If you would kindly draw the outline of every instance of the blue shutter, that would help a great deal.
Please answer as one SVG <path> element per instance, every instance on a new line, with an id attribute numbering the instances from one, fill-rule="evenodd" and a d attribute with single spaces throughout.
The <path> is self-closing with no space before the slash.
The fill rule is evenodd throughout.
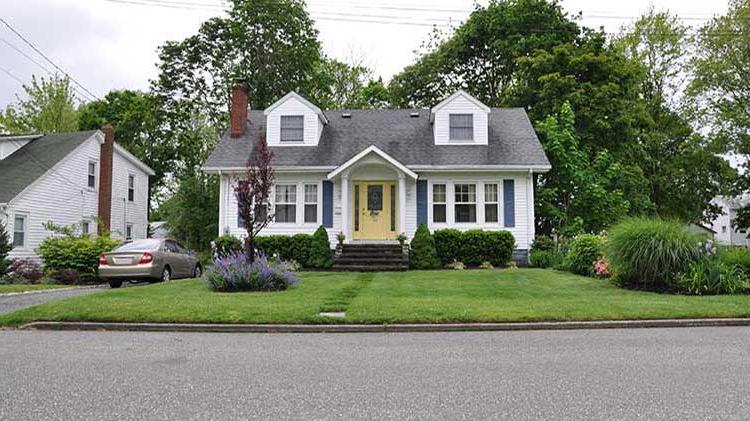
<path id="1" fill-rule="evenodd" d="M 503 180 L 503 191 L 504 213 L 504 227 L 515 227 L 515 214 L 514 191 L 514 180 Z"/>
<path id="2" fill-rule="evenodd" d="M 428 193 L 428 188 L 426 180 L 417 180 L 417 224 L 419 225 L 428 223 L 428 207 L 427 209 L 428 201 L 427 195 Z"/>
<path id="3" fill-rule="evenodd" d="M 245 222 L 241 215 L 240 214 L 238 209 L 237 220 L 237 227 L 240 228 L 244 228 L 245 226 Z"/>
<path id="4" fill-rule="evenodd" d="M 322 183 L 323 213 L 323 226 L 329 228 L 333 228 L 333 183 L 325 179 Z"/>

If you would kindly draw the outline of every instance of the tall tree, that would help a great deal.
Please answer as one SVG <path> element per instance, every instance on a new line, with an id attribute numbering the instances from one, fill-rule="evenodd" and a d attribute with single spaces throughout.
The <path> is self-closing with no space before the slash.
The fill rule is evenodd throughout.
<path id="1" fill-rule="evenodd" d="M 74 131 L 78 129 L 78 120 L 75 102 L 76 98 L 68 76 L 62 77 L 56 75 L 47 79 L 43 77 L 38 80 L 33 75 L 31 85 L 23 85 L 24 97 L 17 95 L 17 103 L 6 107 L 5 112 L 0 111 L 0 132 L 11 134 L 46 133 L 52 133 Z"/>
<path id="2" fill-rule="evenodd" d="M 371 70 L 359 64 L 349 64 L 332 58 L 325 58 L 316 65 L 309 99 L 319 107 L 325 109 L 337 109 L 356 108 L 360 106 L 360 94 L 371 74 Z"/>
<path id="3" fill-rule="evenodd" d="M 750 3 L 745 0 L 730 0 L 727 14 L 716 17 L 700 29 L 697 41 L 697 57 L 692 61 L 694 76 L 689 88 L 689 92 L 703 112 L 712 137 L 725 150 L 747 156 L 750 152 L 750 80 L 748 76 L 750 70 Z M 750 168 L 746 160 L 743 165 L 736 191 L 750 191 Z M 750 206 L 738 210 L 737 225 L 742 228 L 750 228 Z"/>
<path id="4" fill-rule="evenodd" d="M 238 214 L 242 219 L 247 235 L 245 239 L 245 252 L 252 262 L 255 257 L 255 239 L 259 232 L 263 229 L 273 220 L 274 216 L 271 212 L 270 199 L 271 190 L 274 180 L 274 171 L 271 165 L 273 154 L 267 146 L 265 136 L 261 136 L 256 142 L 250 158 L 247 163 L 245 174 L 235 184 L 234 191 L 238 206 Z"/>
<path id="5" fill-rule="evenodd" d="M 190 176 L 184 176 L 178 185 L 174 194 L 162 203 L 157 210 L 151 215 L 153 220 L 164 220 L 171 235 L 185 244 L 193 250 L 204 251 L 208 250 L 210 242 L 214 239 L 219 231 L 218 223 L 219 207 L 219 181 L 217 177 L 197 173 Z"/>
<path id="6" fill-rule="evenodd" d="M 389 85 L 398 106 L 431 106 L 457 89 L 464 88 L 471 92 L 480 100 L 491 106 L 501 106 L 507 104 L 508 96 L 515 82 L 519 58 L 527 56 L 538 50 L 550 51 L 555 46 L 575 41 L 579 31 L 578 25 L 568 17 L 556 1 L 538 0 L 491 0 L 485 7 L 478 7 L 451 37 L 443 41 L 440 32 L 433 32 L 432 38 L 426 45 L 427 50 L 415 63 L 393 78 Z"/>

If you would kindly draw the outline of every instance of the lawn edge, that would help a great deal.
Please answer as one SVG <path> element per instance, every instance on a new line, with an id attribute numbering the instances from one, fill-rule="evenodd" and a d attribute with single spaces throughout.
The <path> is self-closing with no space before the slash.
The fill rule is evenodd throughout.
<path id="1" fill-rule="evenodd" d="M 21 295 L 36 294 L 65 291 L 83 289 L 103 288 L 99 285 L 82 285 L 80 286 L 74 286 L 55 288 L 47 288 L 31 290 L 14 292 L 0 293 L 0 298 L 4 297 Z"/>
<path id="2" fill-rule="evenodd" d="M 555 330 L 622 329 L 651 328 L 719 327 L 726 326 L 750 326 L 750 318 L 709 318 L 707 319 L 663 319 L 641 320 L 583 321 L 553 322 L 466 323 L 446 324 L 269 324 L 192 324 L 170 323 L 127 323 L 93 322 L 33 322 L 22 325 L 17 329 L 30 330 L 77 331 L 125 331 L 148 332 L 204 332 L 227 333 L 371 333 L 426 332 L 462 332 Z"/>

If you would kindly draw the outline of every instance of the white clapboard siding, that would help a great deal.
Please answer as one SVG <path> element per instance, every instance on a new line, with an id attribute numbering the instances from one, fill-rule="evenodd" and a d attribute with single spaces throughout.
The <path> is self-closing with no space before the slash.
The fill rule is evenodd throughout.
<path id="1" fill-rule="evenodd" d="M 435 144 L 438 145 L 459 144 L 464 145 L 469 144 L 488 145 L 488 113 L 464 96 L 458 95 L 452 100 L 437 110 L 434 116 L 434 124 L 433 128 L 434 132 Z M 449 141 L 449 114 L 473 114 L 474 118 L 473 124 L 474 132 L 474 141 Z"/>
<path id="2" fill-rule="evenodd" d="M 112 237 L 125 238 L 126 224 L 133 224 L 133 239 L 147 238 L 148 222 L 148 175 L 115 149 L 113 160 L 112 202 L 111 225 Z M 128 201 L 128 174 L 135 175 L 135 189 L 133 202 Z"/>
<path id="3" fill-rule="evenodd" d="M 267 115 L 266 123 L 267 131 L 267 142 L 269 146 L 288 146 L 292 147 L 307 146 L 316 146 L 319 140 L 323 125 L 315 111 L 294 97 L 289 97 L 286 101 L 275 108 Z M 280 121 L 282 115 L 293 116 L 304 115 L 304 141 L 302 144 L 298 143 L 290 144 L 280 142 Z"/>

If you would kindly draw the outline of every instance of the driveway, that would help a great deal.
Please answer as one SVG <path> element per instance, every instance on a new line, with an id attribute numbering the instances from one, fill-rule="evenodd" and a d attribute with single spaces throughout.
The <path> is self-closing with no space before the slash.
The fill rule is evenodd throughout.
<path id="1" fill-rule="evenodd" d="M 52 289 L 35 291 L 33 293 L 13 294 L 0 294 L 0 314 L 16 311 L 30 306 L 60 299 L 89 294 L 95 292 L 102 291 L 104 287 L 100 287 L 92 286 L 92 287 L 57 290 Z"/>
<path id="2" fill-rule="evenodd" d="M 746 419 L 750 409 L 750 327 L 521 332 L 354 334 L 248 334 L 0 331 L 0 419 L 440 419 L 730 419 Z"/>

